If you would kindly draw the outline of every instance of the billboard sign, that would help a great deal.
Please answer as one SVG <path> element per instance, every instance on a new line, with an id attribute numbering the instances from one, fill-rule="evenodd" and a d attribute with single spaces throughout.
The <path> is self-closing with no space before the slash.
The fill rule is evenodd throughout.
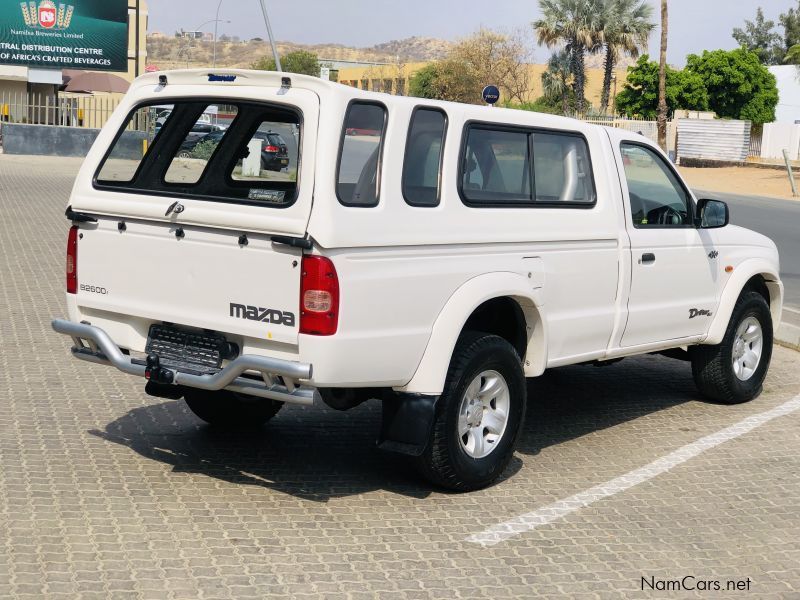
<path id="1" fill-rule="evenodd" d="M 26 66 L 41 69 L 74 69 L 94 71 L 128 71 L 128 0 L 26 0 L 0 0 L 0 64 Z"/>

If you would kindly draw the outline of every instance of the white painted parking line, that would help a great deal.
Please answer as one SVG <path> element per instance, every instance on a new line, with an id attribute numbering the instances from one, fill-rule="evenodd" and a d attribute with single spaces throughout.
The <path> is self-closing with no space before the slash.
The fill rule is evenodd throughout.
<path id="1" fill-rule="evenodd" d="M 523 514 L 467 537 L 466 541 L 486 546 L 491 546 L 559 519 L 597 501 L 614 495 L 658 476 L 716 446 L 745 434 L 762 425 L 776 418 L 790 414 L 800 409 L 800 394 L 793 399 L 771 410 L 748 417 L 731 426 L 700 439 L 646 465 L 621 476 L 531 512 Z"/>

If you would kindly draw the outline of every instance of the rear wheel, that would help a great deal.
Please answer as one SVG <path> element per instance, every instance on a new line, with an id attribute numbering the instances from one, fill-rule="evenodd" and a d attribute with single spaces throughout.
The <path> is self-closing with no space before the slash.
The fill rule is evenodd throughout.
<path id="1" fill-rule="evenodd" d="M 430 481 L 440 486 L 460 491 L 469 491 L 488 486 L 499 477 L 511 459 L 524 416 L 526 397 L 526 383 L 519 356 L 507 341 L 495 335 L 467 332 L 461 336 L 455 350 L 448 373 L 444 392 L 437 402 L 431 439 L 424 453 L 417 460 L 418 470 Z"/>
<path id="2" fill-rule="evenodd" d="M 185 150 L 179 152 L 178 155 L 179 158 L 186 159 L 191 158 L 192 154 L 191 152 Z"/>
<path id="3" fill-rule="evenodd" d="M 187 389 L 184 398 L 191 411 L 198 417 L 207 423 L 216 426 L 230 428 L 253 428 L 261 426 L 275 415 L 284 404 L 280 402 L 223 390 L 217 391 L 211 391 L 192 389 Z"/>
<path id="4" fill-rule="evenodd" d="M 696 346 L 690 349 L 693 375 L 698 389 L 709 398 L 725 404 L 736 404 L 750 401 L 759 395 L 770 363 L 773 343 L 773 332 L 771 316 L 767 302 L 761 294 L 746 289 L 738 299 L 722 342 L 714 346 Z"/>

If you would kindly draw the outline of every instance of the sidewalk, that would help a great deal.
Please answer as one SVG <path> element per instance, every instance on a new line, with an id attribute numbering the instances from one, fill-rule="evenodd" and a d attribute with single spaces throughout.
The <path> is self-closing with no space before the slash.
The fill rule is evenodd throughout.
<path id="1" fill-rule="evenodd" d="M 783 307 L 782 321 L 775 334 L 775 339 L 779 344 L 796 350 L 800 350 L 800 310 L 792 308 Z"/>
<path id="2" fill-rule="evenodd" d="M 725 193 L 743 195 L 764 196 L 790 200 L 800 200 L 793 197 L 787 172 L 784 170 L 737 166 L 735 167 L 705 168 L 689 167 L 679 167 L 679 171 L 691 187 Z M 795 174 L 795 179 L 800 189 L 800 168 Z"/>

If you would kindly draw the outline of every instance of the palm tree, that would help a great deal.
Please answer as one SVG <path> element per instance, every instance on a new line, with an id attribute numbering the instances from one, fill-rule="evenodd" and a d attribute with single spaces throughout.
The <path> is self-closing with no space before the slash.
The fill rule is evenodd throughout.
<path id="1" fill-rule="evenodd" d="M 585 110 L 585 52 L 594 51 L 603 43 L 601 24 L 602 0 L 538 0 L 542 16 L 532 24 L 536 30 L 539 44 L 544 44 L 551 48 L 561 44 L 570 57 L 577 111 L 582 115 Z"/>
<path id="2" fill-rule="evenodd" d="M 800 44 L 796 44 L 788 49 L 784 57 L 782 62 L 785 64 L 800 64 Z"/>
<path id="3" fill-rule="evenodd" d="M 650 20 L 653 13 L 653 7 L 644 0 L 604 0 L 602 23 L 602 31 L 605 42 L 604 75 L 601 99 L 601 112 L 605 113 L 608 107 L 613 70 L 622 55 L 627 55 L 635 59 L 639 57 L 639 50 L 647 45 L 649 35 L 655 26 Z"/>
<path id="4" fill-rule="evenodd" d="M 666 65 L 668 30 L 668 17 L 667 0 L 661 0 L 661 30 L 660 51 L 659 74 L 658 113 L 657 117 L 658 139 L 658 143 L 665 152 L 667 148 L 666 138 L 667 120 L 666 83 Z"/>
<path id="5" fill-rule="evenodd" d="M 562 105 L 562 113 L 566 115 L 569 108 L 568 102 L 569 92 L 572 77 L 571 64 L 571 55 L 565 50 L 561 50 L 553 54 L 548 62 L 548 67 L 546 71 L 542 73 L 543 95 L 549 99 L 560 98 Z"/>

